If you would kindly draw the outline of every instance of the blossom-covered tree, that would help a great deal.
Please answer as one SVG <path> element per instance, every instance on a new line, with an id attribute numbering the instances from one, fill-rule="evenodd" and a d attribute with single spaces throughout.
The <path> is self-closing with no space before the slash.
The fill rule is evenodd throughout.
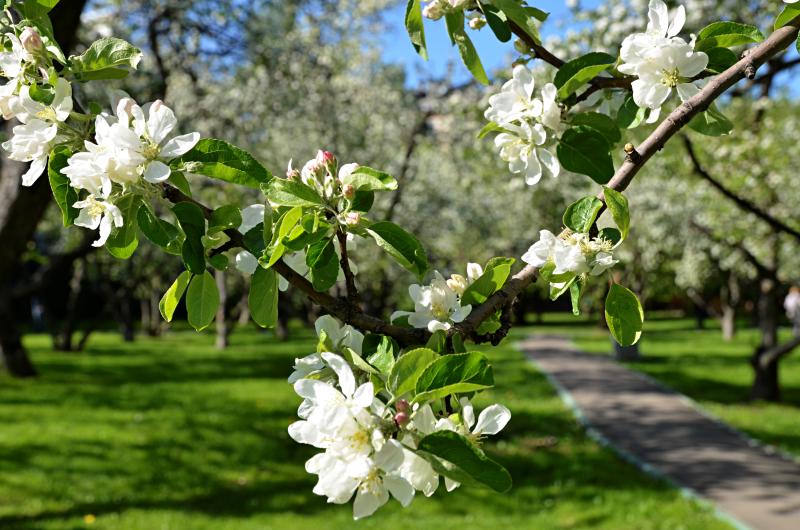
<path id="1" fill-rule="evenodd" d="M 710 137 L 732 133 L 733 123 L 714 106 L 714 101 L 743 78 L 755 79 L 759 67 L 794 43 L 800 31 L 800 8 L 789 4 L 777 15 L 767 38 L 755 25 L 715 21 L 687 39 L 681 36 L 686 12 L 680 7 L 671 14 L 662 0 L 650 0 L 646 24 L 621 41 L 617 56 L 595 50 L 564 62 L 542 43 L 538 28 L 548 14 L 519 0 L 409 2 L 405 20 L 412 43 L 420 54 L 427 55 L 422 18 L 442 19 L 464 63 L 479 83 L 489 81 L 468 33 L 486 26 L 503 42 L 517 36 L 520 56 L 508 82 L 488 102 L 481 137 L 493 134 L 501 159 L 535 191 L 543 179 L 583 188 L 587 177 L 600 189 L 569 204 L 561 217 L 564 228 L 559 234 L 544 227 L 523 227 L 519 236 L 531 244 L 520 260 L 526 264 L 515 273 L 516 257 L 495 257 L 446 277 L 431 268 L 421 240 L 374 208 L 377 196 L 395 194 L 400 184 L 392 175 L 323 149 L 301 165 L 288 161 L 286 173 L 275 177 L 255 156 L 226 141 L 182 130 L 172 108 L 160 99 L 144 104 L 130 94 L 112 90 L 106 106 L 82 98 L 82 91 L 100 81 L 125 77 L 140 64 L 141 51 L 126 41 L 110 36 L 99 39 L 80 55 L 66 56 L 55 41 L 47 14 L 54 0 L 7 1 L 0 63 L 7 82 L 2 88 L 3 115 L 21 121 L 4 147 L 13 159 L 31 163 L 22 184 L 36 182 L 44 166 L 65 225 L 76 224 L 99 232 L 95 243 L 122 260 L 132 257 L 142 235 L 169 254 L 179 256 L 185 268 L 161 299 L 160 310 L 167 322 L 184 301 L 190 325 L 201 331 L 214 320 L 220 300 L 217 281 L 209 270 L 228 271 L 233 260 L 251 277 L 249 303 L 252 319 L 263 328 L 276 325 L 281 278 L 330 314 L 317 321 L 318 350 L 296 361 L 292 382 L 299 397 L 298 420 L 288 428 L 293 439 L 323 450 L 306 462 L 307 471 L 320 477 L 313 491 L 338 505 L 352 500 L 355 519 L 371 515 L 392 497 L 407 507 L 416 493 L 433 494 L 442 479 L 448 492 L 463 484 L 481 484 L 501 493 L 511 487 L 510 474 L 481 450 L 483 437 L 500 432 L 510 420 L 510 410 L 497 403 L 475 415 L 471 396 L 493 386 L 494 375 L 487 355 L 468 349 L 468 343 L 500 342 L 510 330 L 509 310 L 519 293 L 539 277 L 554 300 L 568 292 L 576 314 L 586 285 L 608 278 L 605 313 L 610 332 L 621 345 L 635 345 L 642 333 L 643 311 L 635 293 L 617 283 L 610 273 L 632 226 L 625 190 L 645 165 L 685 126 Z M 357 252 L 380 250 L 417 279 L 409 288 L 414 311 L 396 311 L 388 321 L 364 311 L 352 258 Z M 200 175 L 250 189 L 261 198 L 255 205 L 235 201 L 209 207 L 192 196 L 192 182 Z M 538 84 L 527 65 L 540 59 L 551 66 L 552 79 Z M 646 122 L 658 123 L 640 143 L 628 130 Z M 750 44 L 741 59 L 730 49 Z M 603 103 L 620 99 L 618 108 Z"/>

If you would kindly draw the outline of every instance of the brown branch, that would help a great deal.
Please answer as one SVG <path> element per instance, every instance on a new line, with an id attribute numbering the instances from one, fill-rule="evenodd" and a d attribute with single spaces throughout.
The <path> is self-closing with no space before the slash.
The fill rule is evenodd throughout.
<path id="1" fill-rule="evenodd" d="M 741 197 L 727 188 L 719 181 L 705 170 L 701 164 L 694 149 L 694 147 L 688 136 L 682 135 L 685 148 L 694 168 L 695 173 L 742 209 L 753 214 L 763 220 L 774 229 L 792 236 L 796 239 L 800 240 L 800 231 L 793 228 L 768 213 L 752 202 Z"/>
<path id="2" fill-rule="evenodd" d="M 360 309 L 361 305 L 360 297 L 358 291 L 355 281 L 355 276 L 350 266 L 347 247 L 347 233 L 341 230 L 336 230 L 336 236 L 339 242 L 340 252 L 340 263 L 345 279 L 345 284 L 348 300 L 356 309 Z"/>
<path id="3" fill-rule="evenodd" d="M 785 343 L 777 346 L 762 353 L 758 361 L 762 368 L 768 368 L 770 364 L 778 361 L 783 357 L 789 354 L 800 345 L 800 336 L 797 336 Z"/>
<path id="4" fill-rule="evenodd" d="M 710 81 L 694 96 L 673 110 L 638 147 L 628 152 L 625 160 L 608 183 L 608 187 L 617 191 L 624 191 L 648 160 L 657 152 L 684 126 L 695 116 L 704 110 L 724 92 L 746 76 L 746 71 L 759 67 L 772 57 L 787 48 L 797 37 L 800 30 L 800 16 L 785 26 L 775 31 L 764 41 L 750 50 L 745 57 Z M 512 301 L 529 285 L 536 279 L 538 271 L 535 267 L 528 265 L 510 279 L 501 290 L 492 295 L 482 304 L 474 309 L 463 322 L 454 327 L 453 332 L 460 332 L 467 336 L 496 311 Z M 604 201 L 602 191 L 597 197 Z M 517 26 L 515 33 L 520 30 Z"/>

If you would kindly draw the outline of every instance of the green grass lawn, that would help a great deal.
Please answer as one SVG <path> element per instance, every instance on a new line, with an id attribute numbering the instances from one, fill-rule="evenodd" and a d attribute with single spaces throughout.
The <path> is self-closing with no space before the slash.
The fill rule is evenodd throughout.
<path id="1" fill-rule="evenodd" d="M 285 428 L 294 420 L 298 399 L 286 381 L 293 358 L 309 352 L 312 342 L 307 334 L 282 344 L 254 332 L 235 333 L 228 352 L 215 351 L 210 335 L 176 331 L 160 340 L 142 339 L 132 344 L 122 344 L 114 334 L 96 334 L 85 354 L 53 353 L 45 336 L 30 336 L 27 341 L 42 376 L 25 382 L 0 375 L 0 529 L 204 530 L 381 528 L 560 529 L 729 529 L 709 509 L 685 498 L 677 491 L 637 471 L 588 438 L 542 376 L 509 345 L 491 350 L 498 388 L 481 399 L 504 402 L 513 412 L 511 424 L 486 450 L 510 469 L 516 485 L 507 495 L 463 487 L 450 495 L 439 492 L 428 500 L 420 495 L 406 511 L 393 501 L 372 518 L 354 524 L 350 506 L 326 505 L 325 499 L 311 494 L 315 477 L 304 473 L 303 463 L 314 451 L 290 441 Z"/>
<path id="2" fill-rule="evenodd" d="M 723 341 L 720 331 L 712 319 L 706 322 L 707 330 L 696 330 L 694 320 L 646 318 L 641 344 L 642 360 L 628 365 L 653 377 L 667 386 L 696 400 L 701 406 L 730 424 L 759 440 L 779 447 L 800 458 L 800 350 L 782 360 L 780 374 L 784 402 L 780 404 L 748 401 L 753 374 L 748 359 L 759 340 L 758 332 L 751 328 L 741 328 L 732 342 Z M 580 348 L 588 352 L 608 354 L 610 350 L 608 333 L 598 327 L 567 315 L 550 314 L 544 316 L 544 325 L 535 327 L 534 332 L 561 333 L 573 337 Z M 791 336 L 788 328 L 781 331 L 781 340 L 788 340 Z"/>

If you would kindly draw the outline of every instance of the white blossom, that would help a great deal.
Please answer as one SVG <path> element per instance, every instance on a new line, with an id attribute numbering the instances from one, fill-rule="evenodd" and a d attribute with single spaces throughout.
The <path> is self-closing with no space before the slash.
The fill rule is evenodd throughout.
<path id="1" fill-rule="evenodd" d="M 556 156 L 549 150 L 541 147 L 547 140 L 547 134 L 543 126 L 538 123 L 532 126 L 525 121 L 519 126 L 507 123 L 504 127 L 510 132 L 499 133 L 495 138 L 495 144 L 500 150 L 500 155 L 503 160 L 508 162 L 509 170 L 513 173 L 523 174 L 527 185 L 534 185 L 540 181 L 543 175 L 557 177 L 560 172 L 560 165 Z"/>
<path id="2" fill-rule="evenodd" d="M 462 296 L 467 287 L 468 287 L 484 273 L 481 264 L 471 262 L 467 264 L 467 276 L 465 277 L 459 274 L 452 274 L 446 283 L 458 296 Z"/>
<path id="3" fill-rule="evenodd" d="M 94 196 L 90 195 L 85 199 L 74 203 L 73 207 L 81 210 L 74 222 L 75 225 L 87 228 L 93 230 L 99 229 L 99 238 L 93 244 L 94 247 L 100 247 L 104 245 L 111 233 L 113 227 L 120 228 L 123 226 L 123 217 L 121 212 L 118 207 L 109 202 L 103 201 L 98 201 Z"/>
<path id="4" fill-rule="evenodd" d="M 553 274 L 558 275 L 569 273 L 577 275 L 585 274 L 598 275 L 613 267 L 617 262 L 612 253 L 613 246 L 611 242 L 602 238 L 590 239 L 587 233 L 573 233 L 564 238 L 559 237 L 547 230 L 541 230 L 539 240 L 532 245 L 522 257 L 522 261 L 532 266 L 539 268 L 550 262 L 554 265 Z"/>
<path id="5" fill-rule="evenodd" d="M 37 119 L 30 119 L 27 123 L 13 127 L 13 137 L 2 144 L 3 149 L 8 150 L 10 159 L 22 162 L 31 162 L 29 168 L 22 176 L 22 186 L 29 186 L 33 185 L 46 168 L 48 155 L 56 141 L 58 130 L 57 125 Z"/>
<path id="6" fill-rule="evenodd" d="M 414 311 L 396 311 L 391 316 L 391 321 L 403 316 L 408 316 L 408 321 L 411 326 L 418 328 L 426 328 L 431 332 L 450 329 L 453 323 L 458 323 L 468 316 L 472 308 L 470 304 L 462 306 L 456 292 L 451 289 L 441 274 L 437 271 L 434 278 L 429 285 L 423 286 L 414 284 L 409 287 L 409 294 L 415 305 Z"/>

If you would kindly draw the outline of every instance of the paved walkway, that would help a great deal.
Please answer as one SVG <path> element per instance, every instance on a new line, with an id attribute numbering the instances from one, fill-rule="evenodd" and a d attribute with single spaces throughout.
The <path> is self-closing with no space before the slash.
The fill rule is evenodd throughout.
<path id="1" fill-rule="evenodd" d="M 520 347 L 545 374 L 570 396 L 585 422 L 620 452 L 716 505 L 719 509 L 747 527 L 759 530 L 800 530 L 800 465 L 777 454 L 770 454 L 731 429 L 699 412 L 682 395 L 669 391 L 643 375 L 630 370 L 606 357 L 582 353 L 563 337 L 535 336 L 520 343 Z"/>

